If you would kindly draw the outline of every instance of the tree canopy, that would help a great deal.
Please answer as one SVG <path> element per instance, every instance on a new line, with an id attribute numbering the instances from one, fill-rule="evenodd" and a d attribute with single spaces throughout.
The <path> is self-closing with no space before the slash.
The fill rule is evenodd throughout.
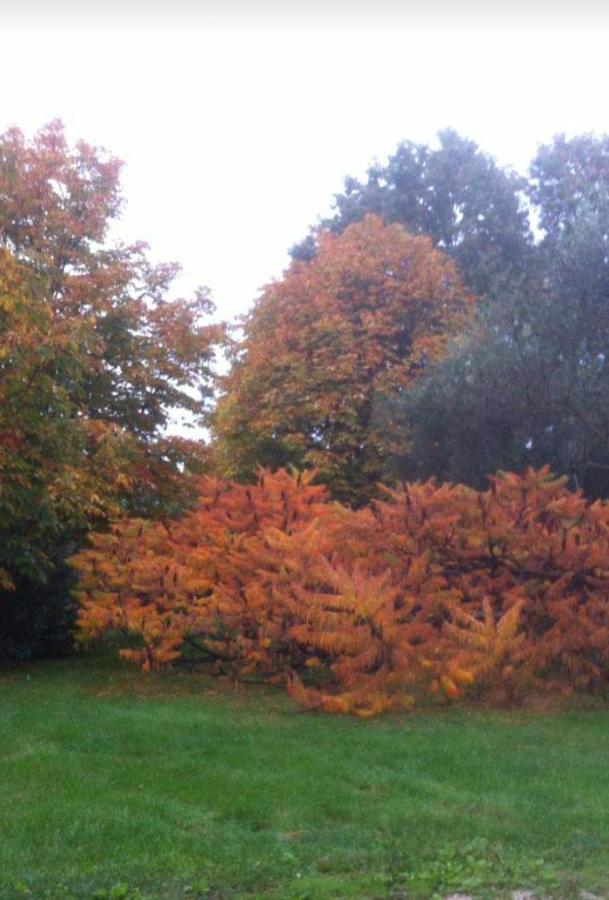
<path id="1" fill-rule="evenodd" d="M 445 351 L 449 338 L 463 328 L 473 301 L 463 286 L 451 258 L 433 248 L 430 238 L 407 234 L 400 225 L 385 226 L 377 216 L 367 216 L 338 235 L 322 232 L 317 235 L 317 252 L 310 262 L 294 261 L 282 279 L 268 286 L 243 324 L 244 333 L 213 418 L 217 465 L 227 477 L 250 479 L 258 465 L 314 467 L 335 496 L 360 503 L 374 492 L 386 456 L 395 452 L 385 429 L 384 402 L 408 389 Z"/>
<path id="2" fill-rule="evenodd" d="M 377 163 L 370 167 L 365 182 L 348 176 L 344 191 L 335 196 L 335 214 L 322 222 L 322 226 L 337 234 L 368 213 L 377 214 L 387 223 L 400 223 L 411 233 L 430 236 L 435 246 L 447 253 L 456 261 L 466 285 L 476 295 L 486 294 L 499 276 L 503 278 L 527 265 L 530 252 L 531 235 L 525 199 L 526 180 L 513 172 L 502 169 L 472 141 L 459 136 L 455 131 L 449 129 L 439 132 L 437 148 L 408 141 L 401 143 L 385 165 Z M 294 258 L 310 258 L 315 251 L 314 237 L 310 236 L 291 250 Z"/>
<path id="3" fill-rule="evenodd" d="M 519 470 L 528 465 L 550 464 L 554 470 L 570 476 L 572 487 L 583 487 L 589 496 L 606 496 L 609 492 L 609 370 L 606 363 L 609 332 L 609 139 L 585 136 L 568 140 L 559 134 L 551 144 L 540 148 L 531 168 L 530 193 L 542 230 L 536 246 L 532 271 L 500 292 L 500 302 L 484 308 L 473 330 L 414 391 L 396 402 L 402 416 L 403 452 L 395 467 L 403 477 L 425 477 L 431 474 L 482 486 L 487 476 L 498 468 Z"/>
<path id="4" fill-rule="evenodd" d="M 169 301 L 166 295 L 178 267 L 149 263 L 145 245 L 107 244 L 108 225 L 121 209 L 118 161 L 83 142 L 71 149 L 60 123 L 53 122 L 28 141 L 17 128 L 0 136 L 0 570 L 5 591 L 0 600 L 2 631 L 0 653 L 25 652 L 44 642 L 45 625 L 34 638 L 36 614 L 55 593 L 50 583 L 64 570 L 63 561 L 93 525 L 98 527 L 125 511 L 180 511 L 180 497 L 188 493 L 186 474 L 201 458 L 201 449 L 196 443 L 166 437 L 166 427 L 177 410 L 201 414 L 209 396 L 214 345 L 222 330 L 203 321 L 213 308 L 205 291 L 190 300 Z M 65 584 L 56 605 L 62 617 L 66 604 Z"/>

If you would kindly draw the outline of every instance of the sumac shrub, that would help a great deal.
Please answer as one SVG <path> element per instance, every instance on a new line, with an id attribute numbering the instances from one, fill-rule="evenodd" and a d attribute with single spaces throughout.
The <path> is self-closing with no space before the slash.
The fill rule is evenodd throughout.
<path id="1" fill-rule="evenodd" d="M 589 502 L 543 470 L 493 476 L 487 492 L 433 481 L 385 491 L 385 499 L 356 512 L 328 499 L 324 488 L 313 484 L 313 475 L 261 472 L 256 484 L 246 486 L 201 479 L 199 506 L 182 520 L 158 523 L 124 519 L 107 534 L 92 535 L 90 548 L 71 560 L 79 573 L 80 633 L 83 641 L 113 629 L 137 636 L 139 647 L 121 651 L 147 668 L 207 659 L 214 670 L 284 682 L 295 699 L 313 708 L 365 716 L 410 704 L 419 691 L 431 691 L 452 699 L 474 689 L 494 700 L 511 700 L 534 683 L 551 690 L 606 688 L 609 669 L 609 505 Z"/>

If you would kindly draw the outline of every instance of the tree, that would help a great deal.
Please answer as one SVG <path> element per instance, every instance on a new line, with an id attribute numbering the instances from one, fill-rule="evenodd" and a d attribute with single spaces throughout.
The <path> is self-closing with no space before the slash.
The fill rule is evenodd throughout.
<path id="1" fill-rule="evenodd" d="M 550 146 L 541 147 L 531 167 L 530 195 L 545 233 L 535 249 L 534 275 L 503 289 L 501 302 L 485 307 L 473 333 L 453 347 L 453 352 L 406 397 L 397 399 L 393 419 L 402 422 L 402 455 L 394 461 L 401 477 L 427 477 L 430 473 L 482 487 L 486 476 L 498 468 L 519 470 L 528 465 L 550 464 L 555 471 L 569 475 L 573 486 L 582 486 L 589 496 L 609 495 L 609 371 L 606 358 L 609 335 L 609 148 L 607 138 L 580 137 L 569 141 L 559 135 Z"/>
<path id="2" fill-rule="evenodd" d="M 510 272 L 517 273 L 528 266 L 531 250 L 531 236 L 524 194 L 526 181 L 514 173 L 500 169 L 491 157 L 481 152 L 477 145 L 451 130 L 439 132 L 439 147 L 435 149 L 423 144 L 403 141 L 385 165 L 377 164 L 370 166 L 365 183 L 347 177 L 344 192 L 335 196 L 336 213 L 321 224 L 336 234 L 368 213 L 377 214 L 387 223 L 400 223 L 411 233 L 431 236 L 435 246 L 447 253 L 456 261 L 467 287 L 477 295 L 487 295 L 499 274 L 504 280 Z M 292 250 L 294 258 L 310 258 L 315 251 L 314 240 L 310 237 Z"/>
<path id="3" fill-rule="evenodd" d="M 6 250 L 0 250 L 0 587 L 0 658 L 22 654 L 41 642 L 56 648 L 65 641 L 66 610 L 63 557 L 73 550 L 88 526 L 102 526 L 105 519 L 118 513 L 121 488 L 131 468 L 127 443 L 123 436 L 79 415 L 78 387 L 83 381 L 94 336 L 86 320 L 67 321 L 56 318 L 45 298 L 45 280 L 20 263 Z"/>
<path id="4" fill-rule="evenodd" d="M 62 640 L 68 602 L 65 557 L 76 550 L 90 526 L 101 527 L 122 512 L 178 513 L 187 490 L 188 472 L 200 466 L 201 450 L 192 442 L 166 437 L 166 427 L 180 408 L 201 415 L 209 396 L 214 344 L 222 330 L 203 321 L 213 306 L 203 290 L 191 300 L 168 301 L 165 297 L 177 268 L 173 265 L 153 266 L 147 259 L 145 245 L 107 244 L 107 230 L 121 208 L 118 161 L 82 142 L 70 148 L 60 122 L 52 122 L 29 141 L 15 128 L 0 136 L 0 564 L 5 591 L 0 597 L 0 655 L 26 655 L 49 646 L 49 634 L 61 620 Z"/>
<path id="5" fill-rule="evenodd" d="M 530 168 L 527 192 L 538 214 L 539 226 L 543 229 L 546 243 L 550 243 L 569 230 L 584 207 L 597 211 L 607 211 L 609 204 L 609 136 L 597 137 L 588 133 L 568 139 L 564 134 L 557 134 L 550 144 L 540 146 Z"/>
<path id="6" fill-rule="evenodd" d="M 443 355 L 450 335 L 462 329 L 472 303 L 450 258 L 433 248 L 430 239 L 407 234 L 399 225 L 385 226 L 378 217 L 368 216 L 336 236 L 326 232 L 319 233 L 316 256 L 309 262 L 294 261 L 281 281 L 270 285 L 244 321 L 244 340 L 238 347 L 230 374 L 223 380 L 223 393 L 213 418 L 216 462 L 223 475 L 242 480 L 252 477 L 257 465 L 315 467 L 333 495 L 357 503 L 369 498 L 382 471 L 384 458 L 396 451 L 384 432 L 381 413 L 385 399 L 408 390 L 426 368 Z"/>
<path id="7" fill-rule="evenodd" d="M 520 286 L 504 298 L 504 303 L 483 310 L 468 332 L 452 343 L 445 359 L 429 370 L 408 395 L 393 398 L 388 404 L 387 419 L 399 451 L 387 463 L 387 479 L 419 480 L 434 476 L 444 480 L 457 481 L 481 489 L 489 475 L 498 470 L 519 471 L 534 462 L 541 464 L 551 458 L 550 450 L 554 437 L 549 427 L 552 415 L 549 402 L 550 368 L 530 319 L 531 312 L 539 312 L 539 294 L 530 293 Z"/>
<path id="8" fill-rule="evenodd" d="M 171 416 L 182 409 L 198 415 L 204 409 L 203 397 L 193 396 L 193 386 L 210 398 L 210 364 L 213 358 L 212 345 L 219 335 L 219 328 L 201 322 L 214 308 L 205 289 L 199 290 L 193 299 L 167 302 L 166 295 L 180 267 L 176 264 L 151 265 L 145 244 L 105 244 L 109 226 L 121 211 L 120 162 L 103 151 L 82 142 L 70 149 L 61 122 L 55 121 L 44 127 L 30 142 L 14 127 L 0 138 L 0 243 L 33 272 L 45 278 L 48 302 L 56 318 L 70 320 L 82 317 L 91 322 L 95 338 L 85 387 L 85 405 L 91 417 L 112 422 L 149 441 L 161 435 Z"/>

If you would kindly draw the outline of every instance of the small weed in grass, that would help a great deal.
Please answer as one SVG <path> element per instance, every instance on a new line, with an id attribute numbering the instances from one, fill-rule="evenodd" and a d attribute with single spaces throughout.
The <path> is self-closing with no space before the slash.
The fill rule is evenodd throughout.
<path id="1" fill-rule="evenodd" d="M 144 900 L 143 896 L 138 889 L 131 889 L 128 884 L 121 883 L 117 883 L 108 890 L 98 890 L 93 893 L 92 900 Z"/>
<path id="2" fill-rule="evenodd" d="M 546 892 L 557 886 L 560 881 L 559 872 L 542 858 L 533 858 L 515 854 L 498 843 L 492 844 L 484 838 L 476 838 L 464 845 L 443 847 L 430 856 L 424 859 L 395 856 L 393 866 L 387 875 L 386 884 L 389 894 L 394 895 L 406 892 L 408 896 L 431 898 L 442 897 L 453 892 L 465 892 L 478 897 L 481 891 L 499 889 L 516 885 L 527 885 L 528 889 L 535 888 Z"/>

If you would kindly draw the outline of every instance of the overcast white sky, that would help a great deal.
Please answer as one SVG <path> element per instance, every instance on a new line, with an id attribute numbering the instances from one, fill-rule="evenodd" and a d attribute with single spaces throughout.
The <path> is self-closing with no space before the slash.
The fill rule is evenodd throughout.
<path id="1" fill-rule="evenodd" d="M 280 275 L 287 261 L 287 250 L 325 212 L 346 174 L 362 175 L 373 158 L 385 159 L 402 139 L 432 141 L 437 130 L 450 125 L 499 159 L 523 172 L 537 145 L 558 132 L 609 131 L 609 24 L 592 3 L 573 4 L 578 16 L 556 2 L 548 6 L 495 8 L 494 19 L 473 4 L 428 5 L 426 15 L 384 2 L 293 6 L 251 3 L 241 9 L 238 2 L 201 6 L 196 14 L 178 3 L 117 8 L 107 3 L 84 18 L 82 6 L 23 4 L 2 16 L 0 67 L 3 88 L 0 109 L 0 131 L 13 123 L 30 133 L 51 118 L 62 117 L 71 136 L 103 145 L 125 161 L 124 192 L 129 204 L 117 231 L 122 237 L 147 239 L 155 259 L 176 259 L 185 267 L 181 288 L 208 284 L 223 318 L 245 311 L 264 282 Z"/>

